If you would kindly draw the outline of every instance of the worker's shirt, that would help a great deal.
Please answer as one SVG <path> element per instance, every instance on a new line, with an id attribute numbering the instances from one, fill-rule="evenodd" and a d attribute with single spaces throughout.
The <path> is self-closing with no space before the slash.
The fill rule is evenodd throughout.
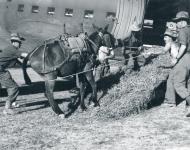
<path id="1" fill-rule="evenodd" d="M 17 62 L 17 58 L 21 57 L 21 51 L 20 51 L 13 46 L 9 46 L 5 48 L 0 51 L 0 71 L 5 69 L 11 65 L 13 65 Z"/>
<path id="2" fill-rule="evenodd" d="M 103 46 L 102 45 L 99 49 L 98 58 L 100 62 L 104 62 L 105 61 L 107 56 L 114 55 L 114 51 L 111 49 L 107 47 Z"/>
<path id="3" fill-rule="evenodd" d="M 178 37 L 178 41 L 180 45 L 186 45 L 187 46 L 186 51 L 186 52 L 190 53 L 190 26 L 186 26 L 186 27 L 180 29 L 179 32 Z"/>

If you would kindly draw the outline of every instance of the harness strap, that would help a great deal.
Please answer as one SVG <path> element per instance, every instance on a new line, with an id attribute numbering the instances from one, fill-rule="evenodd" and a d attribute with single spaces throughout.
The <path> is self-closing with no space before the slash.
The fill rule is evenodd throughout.
<path id="1" fill-rule="evenodd" d="M 82 38 L 80 37 L 84 44 L 86 49 L 88 49 L 88 47 L 86 41 Z"/>
<path id="2" fill-rule="evenodd" d="M 82 52 L 79 46 L 79 44 L 77 40 L 75 39 L 77 38 L 74 38 L 77 44 L 77 47 L 79 51 L 80 55 L 82 55 Z"/>
<path id="3" fill-rule="evenodd" d="M 43 54 L 42 60 L 43 58 L 43 71 L 45 71 L 45 53 L 47 45 L 47 42 L 45 41 Z"/>
<path id="4" fill-rule="evenodd" d="M 87 38 L 88 41 L 92 43 L 92 44 L 98 48 L 98 47 L 91 39 Z"/>
<path id="5" fill-rule="evenodd" d="M 76 85 L 78 89 L 80 85 L 79 84 L 79 75 L 80 74 L 76 73 Z"/>

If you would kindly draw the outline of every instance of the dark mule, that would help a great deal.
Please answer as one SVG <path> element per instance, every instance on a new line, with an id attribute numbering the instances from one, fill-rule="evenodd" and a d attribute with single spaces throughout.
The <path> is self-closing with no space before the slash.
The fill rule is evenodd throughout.
<path id="1" fill-rule="evenodd" d="M 25 80 L 31 81 L 30 80 L 27 74 L 26 69 L 27 61 L 29 61 L 30 65 L 45 81 L 45 94 L 48 99 L 51 106 L 53 110 L 56 114 L 63 114 L 63 112 L 58 105 L 58 103 L 54 100 L 53 93 L 56 78 L 59 77 L 64 77 L 78 73 L 77 77 L 76 77 L 78 87 L 80 90 L 80 105 L 82 110 L 85 110 L 86 108 L 84 101 L 85 89 L 85 84 L 87 80 L 92 88 L 92 101 L 96 104 L 93 106 L 99 106 L 99 104 L 97 100 L 97 88 L 95 80 L 92 71 L 93 66 L 94 68 L 94 53 L 95 53 L 90 46 L 89 42 L 85 39 L 84 38 L 76 37 L 81 41 L 82 39 L 84 45 L 83 47 L 79 47 L 82 45 L 78 45 L 74 52 L 72 51 L 73 49 L 67 45 L 68 40 L 64 37 L 62 41 L 61 38 L 60 38 L 56 40 L 51 40 L 47 41 L 42 45 L 32 51 L 24 62 L 23 69 L 24 67 L 24 72 Z M 84 71 L 84 73 L 80 73 L 80 72 Z"/>
<path id="2" fill-rule="evenodd" d="M 93 41 L 96 44 L 94 45 L 95 44 L 92 45 L 93 47 L 96 51 L 97 53 L 98 51 L 98 50 L 101 46 L 105 46 L 111 48 L 111 47 L 114 48 L 115 46 L 115 44 L 116 40 L 112 34 L 107 31 L 108 30 L 108 26 L 110 25 L 107 25 L 103 28 L 101 28 L 93 24 L 93 29 L 94 27 L 95 32 L 93 32 L 90 36 L 89 34 L 89 39 Z M 98 34 L 99 34 L 99 33 L 100 31 L 103 35 L 102 39 Z"/>

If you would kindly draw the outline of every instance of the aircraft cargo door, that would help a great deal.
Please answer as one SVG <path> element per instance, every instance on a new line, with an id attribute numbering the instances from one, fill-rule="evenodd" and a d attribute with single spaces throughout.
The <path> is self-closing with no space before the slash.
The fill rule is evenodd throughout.
<path id="1" fill-rule="evenodd" d="M 123 39 L 127 38 L 130 34 L 131 30 L 130 31 L 130 27 L 133 23 L 136 18 L 136 21 L 141 24 L 142 23 L 144 18 L 145 10 L 147 3 L 148 0 L 118 0 L 117 7 L 117 9 L 115 23 L 112 30 L 112 34 L 113 34 L 115 38 L 119 39 Z"/>

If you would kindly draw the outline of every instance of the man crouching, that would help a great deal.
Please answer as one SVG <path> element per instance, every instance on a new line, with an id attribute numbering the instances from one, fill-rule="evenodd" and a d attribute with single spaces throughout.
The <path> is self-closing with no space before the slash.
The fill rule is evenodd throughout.
<path id="1" fill-rule="evenodd" d="M 6 88 L 8 93 L 8 95 L 3 112 L 5 114 L 11 115 L 15 114 L 15 112 L 12 108 L 13 106 L 11 105 L 15 102 L 19 92 L 17 83 L 14 81 L 10 73 L 7 69 L 9 66 L 15 64 L 18 60 L 16 59 L 20 58 L 23 58 L 27 56 L 27 53 L 24 53 L 18 50 L 21 47 L 22 41 L 25 38 L 20 37 L 18 33 L 15 33 L 11 34 L 11 45 L 1 50 L 0 55 L 0 84 Z"/>

